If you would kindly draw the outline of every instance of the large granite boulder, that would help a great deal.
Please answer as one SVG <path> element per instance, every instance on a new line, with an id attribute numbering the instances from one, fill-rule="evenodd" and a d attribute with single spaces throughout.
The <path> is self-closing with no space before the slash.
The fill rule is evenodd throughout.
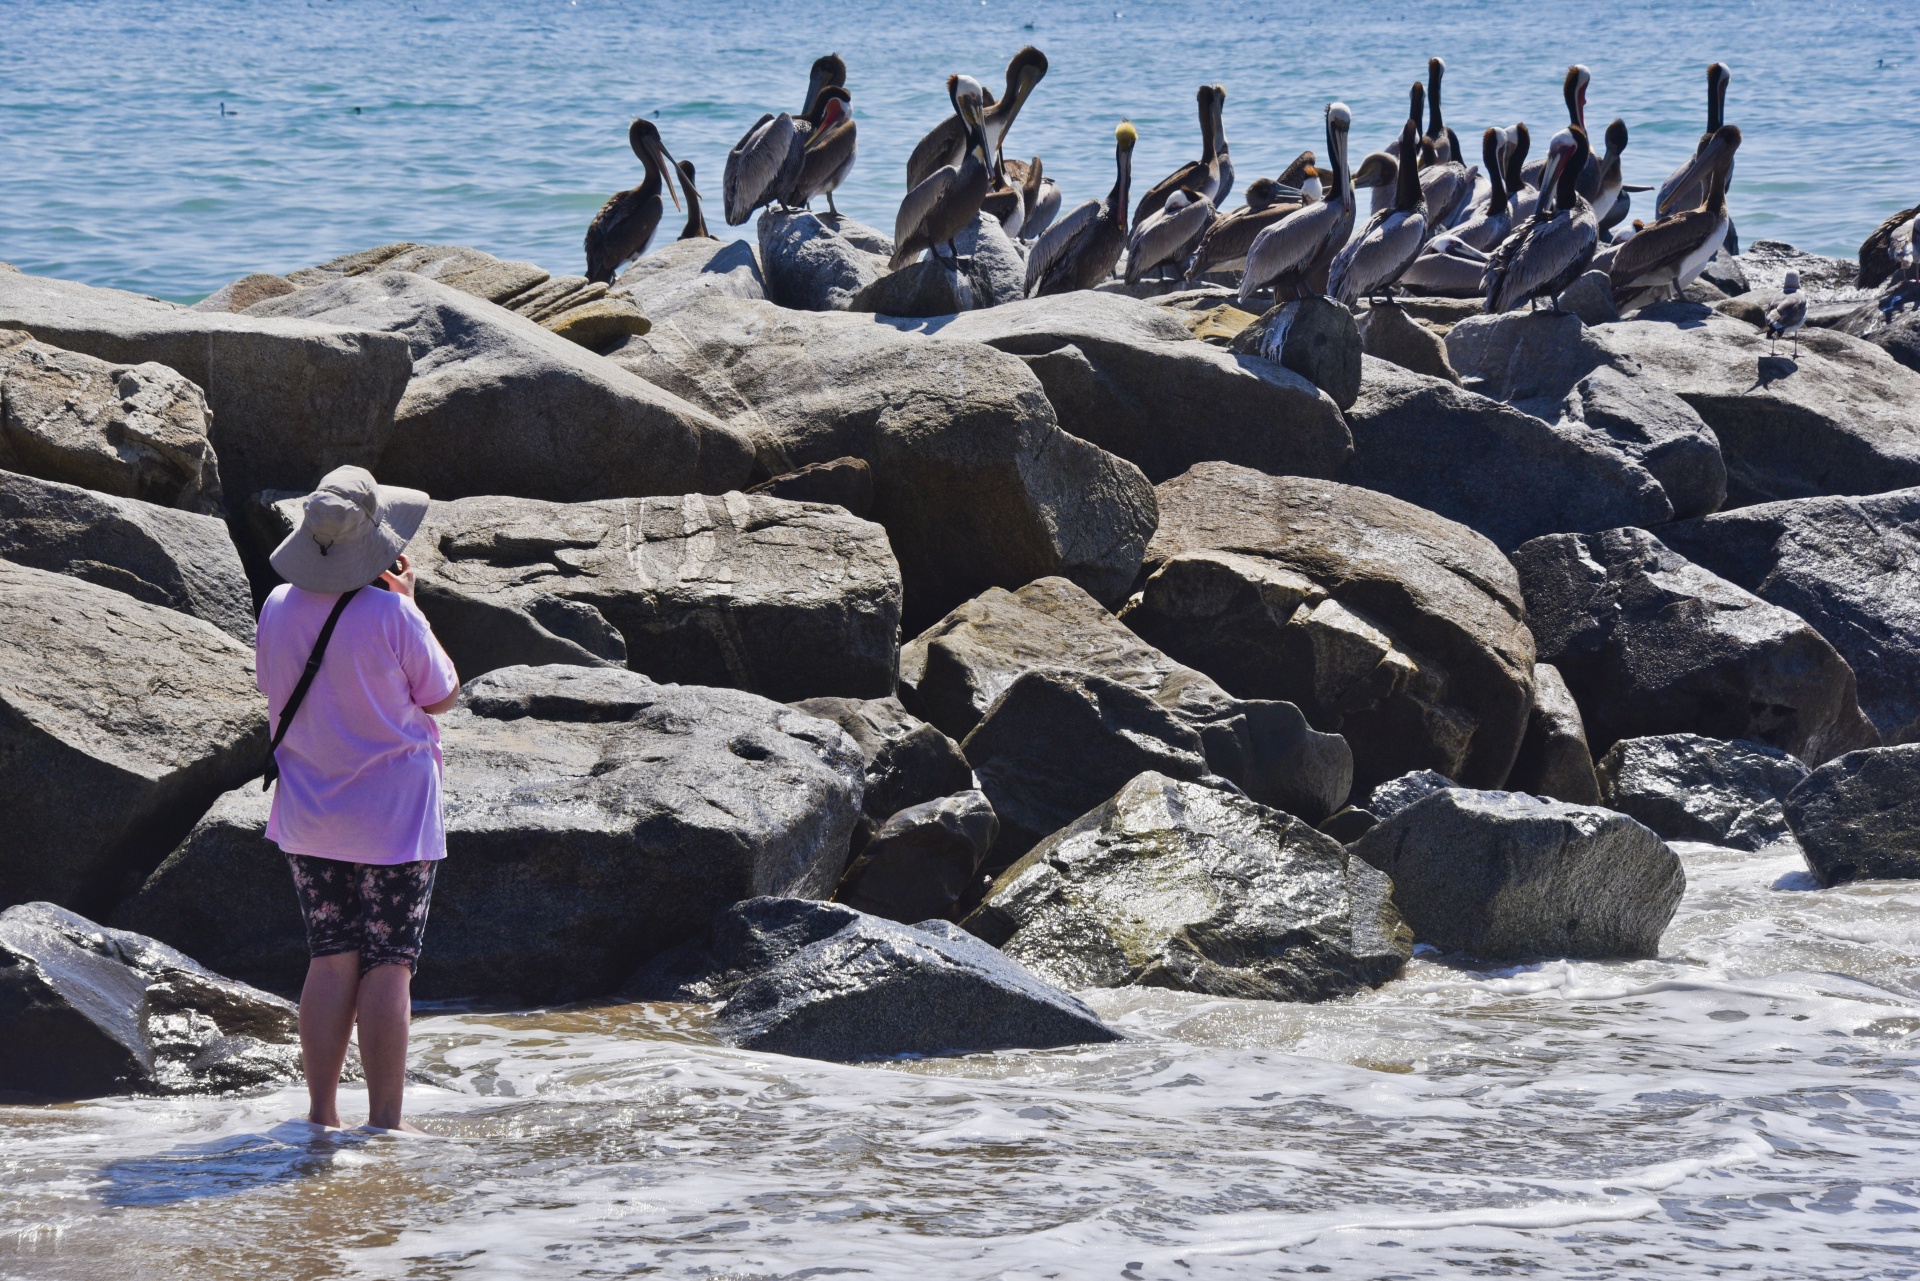
<path id="1" fill-rule="evenodd" d="M 960 258 L 960 269 L 949 266 L 945 258 L 924 257 L 863 286 L 846 304 L 846 309 L 893 318 L 947 317 L 961 312 L 997 306 L 1021 300 L 1025 292 L 1025 257 L 1007 236 L 996 218 L 979 213 L 972 224 L 955 241 Z"/>
<path id="2" fill-rule="evenodd" d="M 1144 590 L 1121 612 L 1122 622 L 1171 657 L 1207 673 L 1238 698 L 1292 701 L 1321 731 L 1342 733 L 1353 747 L 1355 784 L 1363 790 L 1413 769 L 1431 768 L 1473 787 L 1504 783 L 1527 726 L 1535 658 L 1517 576 L 1496 545 L 1474 531 L 1388 495 L 1332 482 L 1269 476 L 1225 464 L 1204 464 L 1157 488 L 1162 521 L 1146 557 Z"/>
<path id="3" fill-rule="evenodd" d="M 0 907 L 41 898 L 97 916 L 140 880 L 221 793 L 258 773 L 267 743 L 265 703 L 255 688 L 252 649 L 209 623 L 92 583 L 0 559 L 0 815 Z"/>
<path id="4" fill-rule="evenodd" d="M 507 497 L 477 497 L 433 504 L 411 547 L 420 571 L 419 602 L 464 678 L 505 666 L 559 662 L 624 664 L 661 682 L 734 687 L 784 702 L 814 696 L 885 697 L 893 691 L 902 601 L 900 577 L 883 530 L 836 507 L 734 493 L 562 503 Z"/>
<path id="5" fill-rule="evenodd" d="M 844 864 L 862 793 L 861 760 L 851 741 L 829 722 L 741 691 L 660 684 L 620 669 L 550 666 L 501 669 L 468 683 L 461 707 L 441 718 L 448 857 L 438 873 L 430 932 L 414 989 L 423 999 L 490 994 L 553 1002 L 606 994 L 647 958 L 695 934 L 725 904 L 758 894 L 829 895 Z M 284 862 L 264 836 L 267 799 L 252 786 L 224 797 L 119 912 L 114 923 L 159 937 L 220 970 L 279 991 L 296 990 L 307 963 Z"/>
<path id="6" fill-rule="evenodd" d="M 796 703 L 795 708 L 839 725 L 853 741 L 865 764 L 861 823 L 854 836 L 853 851 L 856 855 L 873 833 L 898 812 L 972 789 L 973 772 L 957 742 L 934 726 L 908 713 L 896 697 L 871 699 L 817 697 Z"/>
<path id="7" fill-rule="evenodd" d="M 754 247 L 750 242 L 691 239 L 668 242 L 632 264 L 614 283 L 614 295 L 631 298 L 656 321 L 711 297 L 767 300 L 766 285 Z"/>
<path id="8" fill-rule="evenodd" d="M 1257 356 L 1291 370 L 1326 392 L 1343 413 L 1355 403 L 1361 382 L 1364 341 L 1351 310 L 1329 298 L 1311 297 L 1283 303 L 1243 324 L 1234 316 L 1223 317 L 1224 326 L 1239 325 L 1226 344 L 1235 353 Z"/>
<path id="9" fill-rule="evenodd" d="M 1818 768 L 1788 795 L 1785 814 L 1814 874 L 1827 886 L 1865 879 L 1920 879 L 1920 743 L 1851 752 Z"/>
<path id="10" fill-rule="evenodd" d="M 1920 740 L 1920 487 L 1868 497 L 1821 497 L 1761 504 L 1662 528 L 1661 540 L 1697 564 L 1807 621 L 1845 658 L 1857 678 L 1859 704 L 1888 744 Z"/>
<path id="11" fill-rule="evenodd" d="M 1236 355 L 1194 338 L 1177 315 L 1162 307 L 1116 294 L 1082 291 L 1018 302 L 930 322 L 898 323 L 943 341 L 981 342 L 1021 358 L 1040 380 L 1064 430 L 1131 461 L 1157 484 L 1199 462 L 1222 459 L 1269 472 L 1316 476 L 1333 476 L 1352 452 L 1352 439 L 1333 400 L 1298 373 L 1257 355 Z"/>
<path id="12" fill-rule="evenodd" d="M 993 948 L 944 921 L 905 926 L 842 905 L 763 896 L 735 904 L 719 913 L 706 937 L 643 969 L 626 988 L 628 999 L 719 1002 L 711 1030 L 723 1041 L 750 1050 L 837 1061 L 968 1053 L 1009 1048 L 1049 1048 L 1122 1039 L 1081 1002 L 1039 980 Z"/>
<path id="13" fill-rule="evenodd" d="M 1642 529 L 1619 529 L 1596 534 L 1561 534 L 1534 540 L 1513 553 L 1540 659 L 1557 666 L 1579 703 L 1594 751 L 1603 752 L 1620 739 L 1674 733 L 1757 740 L 1815 763 L 1880 739 L 1858 706 L 1854 673 L 1833 647 L 1802 619 L 1691 563 Z"/>
<path id="14" fill-rule="evenodd" d="M 225 488 L 238 496 L 269 488 L 306 489 L 334 467 L 351 463 L 376 469 L 392 434 L 394 410 L 407 386 L 413 363 L 406 339 L 365 326 L 196 311 L 136 294 L 16 273 L 0 273 L 0 325 L 26 330 L 42 342 L 122 366 L 165 365 L 203 390 L 210 417 L 209 433 Z"/>
<path id="15" fill-rule="evenodd" d="M 21 330 L 0 330 L 0 468 L 160 505 L 197 511 L 217 511 L 222 497 L 217 461 L 211 444 L 205 398 L 200 388 L 168 367 L 154 363 L 119 364 L 29 340 Z"/>
<path id="16" fill-rule="evenodd" d="M 1342 804 L 1351 783 L 1351 754 L 1336 734 L 1315 732 L 1297 709 L 1279 701 L 1235 699 L 1211 679 L 1148 645 L 1072 583 L 1050 577 L 1012 592 L 994 589 L 959 607 L 902 649 L 900 676 L 903 702 L 962 743 L 1007 829 L 1001 849 L 1017 852 L 1098 803 L 1146 768 L 1192 779 L 1210 772 L 1229 778 L 1257 800 L 1317 822 Z M 1168 751 L 1181 761 L 1150 760 Z M 1017 699 L 1014 686 L 1033 675 Z"/>
<path id="17" fill-rule="evenodd" d="M 1420 942 L 1490 960 L 1562 957 L 1594 959 L 1653 956 L 1685 888 L 1681 861 L 1654 832 L 1623 814 L 1515 793 L 1453 789 L 1440 790 L 1377 824 L 1348 849 L 1392 878 L 1394 902 Z"/>
<path id="18" fill-rule="evenodd" d="M 1392 904 L 1388 879 L 1300 820 L 1234 795 L 1154 773 L 1142 773 L 1104 803 L 1044 841 L 1002 875 L 963 926 L 1048 980 L 1070 989 L 1140 985 L 1251 999 L 1316 1001 L 1375 987 L 1397 975 L 1410 955 L 1412 939 Z"/>
<path id="19" fill-rule="evenodd" d="M 1590 805 L 1601 803 L 1599 786 L 1580 708 L 1557 668 L 1547 663 L 1536 663 L 1534 670 L 1534 700 L 1529 715 L 1527 731 L 1507 782 L 1508 789 L 1575 804 Z"/>
<path id="20" fill-rule="evenodd" d="M 1596 332 L 1571 313 L 1517 311 L 1498 315 L 1475 314 L 1464 317 L 1452 325 L 1445 336 L 1450 365 L 1461 375 L 1465 387 L 1484 395 L 1509 402 L 1556 404 L 1593 370 L 1609 362 L 1609 352 L 1597 339 Z"/>
<path id="21" fill-rule="evenodd" d="M 1696 517 L 1718 510 L 1726 498 L 1727 476 L 1718 438 L 1688 403 L 1650 377 L 1630 375 L 1610 366 L 1600 366 L 1579 381 L 1559 405 L 1559 432 L 1618 452 L 1640 465 L 1658 481 L 1678 518 Z"/>
<path id="22" fill-rule="evenodd" d="M 108 928 L 47 902 L 33 902 L 0 911 L 0 1090 L 60 1099 L 77 1099 L 124 1093 L 201 1094 L 288 1084 L 302 1079 L 297 1012 L 291 1002 L 213 973 L 174 949 L 137 934 Z"/>
<path id="23" fill-rule="evenodd" d="M 1829 326 L 1836 330 L 1868 341 L 1879 347 L 1902 366 L 1920 373 L 1920 307 L 1908 305 L 1883 310 L 1882 300 L 1865 301 Z M 1904 287 L 1909 297 L 1920 301 L 1920 293 L 1910 284 Z"/>
<path id="24" fill-rule="evenodd" d="M 836 900 L 868 913 L 908 924 L 951 917 L 985 861 L 999 833 L 999 820 L 985 794 L 973 788 L 899 810 L 882 824 L 853 860 L 835 894 Z"/>
<path id="25" fill-rule="evenodd" d="M 212 517 L 0 470 L 0 559 L 73 577 L 205 620 L 247 645 L 254 641 L 255 623 L 248 583 L 226 524 Z"/>
<path id="26" fill-rule="evenodd" d="M 1674 509 L 1657 479 L 1603 436 L 1563 431 L 1509 405 L 1368 355 L 1364 360 L 1360 396 L 1346 415 L 1354 438 L 1354 457 L 1340 476 L 1346 483 L 1388 493 L 1472 528 L 1506 550 L 1545 533 L 1597 530 L 1632 524 L 1657 524 L 1671 519 Z"/>
<path id="27" fill-rule="evenodd" d="M 905 583 L 905 624 L 915 631 L 989 586 L 1015 587 L 1051 573 L 1071 578 L 1105 603 L 1117 604 L 1129 589 L 1156 518 L 1152 490 L 1137 467 L 1061 430 L 1041 385 L 1017 358 L 976 343 L 928 343 L 864 316 L 789 311 L 763 302 L 709 298 L 662 321 L 645 337 L 631 339 L 612 359 L 751 433 L 759 452 L 758 471 L 771 477 L 810 463 L 850 456 L 867 460 L 873 479 L 873 519 L 885 527 Z"/>
<path id="28" fill-rule="evenodd" d="M 1712 739 L 1693 734 L 1676 734 L 1619 740 L 1597 764 L 1602 804 L 1638 820 L 1666 839 L 1705 842 L 1736 849 L 1759 850 L 1790 835 L 1783 804 L 1788 794 L 1811 773 L 1807 765 L 1789 754 L 1760 743 Z"/>
<path id="29" fill-rule="evenodd" d="M 1399 306 L 1384 304 L 1370 307 L 1357 322 L 1365 354 L 1419 375 L 1435 378 L 1459 386 L 1461 379 L 1448 362 L 1443 335 L 1422 323 Z"/>
<path id="30" fill-rule="evenodd" d="M 1434 770 L 1418 770 L 1387 781 L 1373 788 L 1365 799 L 1365 811 L 1377 821 L 1391 817 L 1431 794 L 1456 786 L 1452 780 Z"/>
<path id="31" fill-rule="evenodd" d="M 395 412 L 392 436 L 375 469 L 383 481 L 417 487 L 442 498 L 504 493 L 559 501 L 721 491 L 746 484 L 753 456 L 748 440 L 711 416 L 528 319 L 418 273 L 388 272 L 345 278 L 256 304 L 247 315 L 304 318 L 393 334 L 405 340 L 412 354 L 412 378 Z"/>
<path id="32" fill-rule="evenodd" d="M 888 273 L 887 259 L 862 249 L 822 217 L 803 210 L 777 210 L 767 208 L 756 222 L 756 233 L 768 299 L 785 308 L 809 311 L 844 311 L 861 290 Z"/>

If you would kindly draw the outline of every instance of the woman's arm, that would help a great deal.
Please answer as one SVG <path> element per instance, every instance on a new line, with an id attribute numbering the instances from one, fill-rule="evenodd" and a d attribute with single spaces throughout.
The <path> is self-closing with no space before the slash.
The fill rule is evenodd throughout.
<path id="1" fill-rule="evenodd" d="M 403 553 L 398 558 L 394 569 L 384 573 L 381 580 L 390 590 L 411 600 L 415 598 L 417 572 L 409 557 Z M 453 709 L 459 698 L 461 689 L 456 675 L 452 692 L 437 702 L 423 706 L 422 710 L 432 715 L 442 714 Z M 437 648 L 437 640 L 428 642 Z"/>

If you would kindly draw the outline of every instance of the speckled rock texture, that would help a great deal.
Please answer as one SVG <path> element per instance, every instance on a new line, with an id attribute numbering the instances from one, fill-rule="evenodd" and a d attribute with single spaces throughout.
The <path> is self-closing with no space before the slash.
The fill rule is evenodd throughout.
<path id="1" fill-rule="evenodd" d="M 1873 879 L 1920 879 L 1920 743 L 1851 752 L 1818 768 L 1787 797 L 1786 815 L 1815 875 L 1826 885 Z"/>
<path id="2" fill-rule="evenodd" d="M 1717 740 L 1689 733 L 1620 740 L 1598 763 L 1602 804 L 1636 818 L 1666 839 L 1705 842 L 1732 848 L 1756 851 L 1791 835 L 1784 808 L 1785 797 L 1809 775 L 1811 769 L 1796 757 L 1761 743 Z"/>

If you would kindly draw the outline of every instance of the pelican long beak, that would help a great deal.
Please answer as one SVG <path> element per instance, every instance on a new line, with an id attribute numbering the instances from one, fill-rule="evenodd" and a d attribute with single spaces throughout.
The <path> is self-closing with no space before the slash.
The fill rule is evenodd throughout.
<path id="1" fill-rule="evenodd" d="M 684 177 L 680 172 L 677 163 L 662 142 L 654 141 L 651 146 L 658 152 L 657 163 L 664 159 L 664 184 L 677 211 L 682 209 L 681 201 L 675 190 L 675 181 L 684 182 Z"/>

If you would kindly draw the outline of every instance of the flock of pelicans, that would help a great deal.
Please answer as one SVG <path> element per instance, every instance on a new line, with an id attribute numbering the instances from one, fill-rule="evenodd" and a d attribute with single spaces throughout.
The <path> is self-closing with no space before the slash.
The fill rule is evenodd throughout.
<path id="1" fill-rule="evenodd" d="M 1443 60 L 1430 59 L 1426 84 L 1412 84 L 1408 118 L 1391 144 L 1349 167 L 1350 110 L 1338 101 L 1325 107 L 1326 162 L 1305 151 L 1277 177 L 1248 183 L 1243 206 L 1225 208 L 1236 178 L 1224 127 L 1225 87 L 1202 84 L 1197 93 L 1201 154 L 1155 184 L 1128 210 L 1136 129 L 1124 119 L 1116 130 L 1116 178 L 1108 195 L 1061 213 L 1061 193 L 1036 156 L 1024 163 L 1004 156 L 1006 133 L 1048 68 L 1044 53 L 1026 46 L 1011 59 L 999 99 L 965 74 L 947 79 L 952 111 L 912 151 L 895 228 L 893 270 L 926 255 L 960 266 L 955 241 L 984 210 L 1026 252 L 1028 297 L 1094 288 L 1120 269 L 1128 283 L 1176 273 L 1189 285 L 1208 274 L 1239 271 L 1239 299 L 1329 297 L 1349 306 L 1403 289 L 1424 294 L 1482 298 L 1492 314 L 1550 302 L 1585 272 L 1604 270 L 1623 309 L 1679 294 L 1729 240 L 1728 185 L 1742 133 L 1723 119 L 1731 72 L 1717 61 L 1706 70 L 1706 126 L 1692 155 L 1654 191 L 1654 220 L 1627 222 L 1632 194 L 1651 190 L 1622 181 L 1628 127 L 1617 118 L 1604 131 L 1604 152 L 1593 151 L 1585 119 L 1590 70 L 1569 67 L 1562 89 L 1569 120 L 1531 164 L 1528 126 L 1486 129 L 1475 166 L 1442 115 Z M 762 205 L 797 211 L 824 197 L 829 207 L 855 161 L 857 137 L 843 59 L 831 54 L 814 62 L 802 113 L 764 114 L 729 153 L 723 180 L 725 221 L 740 226 Z M 648 246 L 662 217 L 662 175 L 672 175 L 686 199 L 685 238 L 708 236 L 691 163 L 673 161 L 652 122 L 635 120 L 629 142 L 647 168 L 642 184 L 607 201 L 585 237 L 589 279 L 605 281 Z M 1914 274 L 1915 211 L 1909 209 L 1874 233 L 1889 274 Z M 1797 332 L 1806 309 L 1792 279 L 1772 327 L 1778 336 Z M 1361 191 L 1368 195 L 1368 219 L 1355 232 Z"/>

